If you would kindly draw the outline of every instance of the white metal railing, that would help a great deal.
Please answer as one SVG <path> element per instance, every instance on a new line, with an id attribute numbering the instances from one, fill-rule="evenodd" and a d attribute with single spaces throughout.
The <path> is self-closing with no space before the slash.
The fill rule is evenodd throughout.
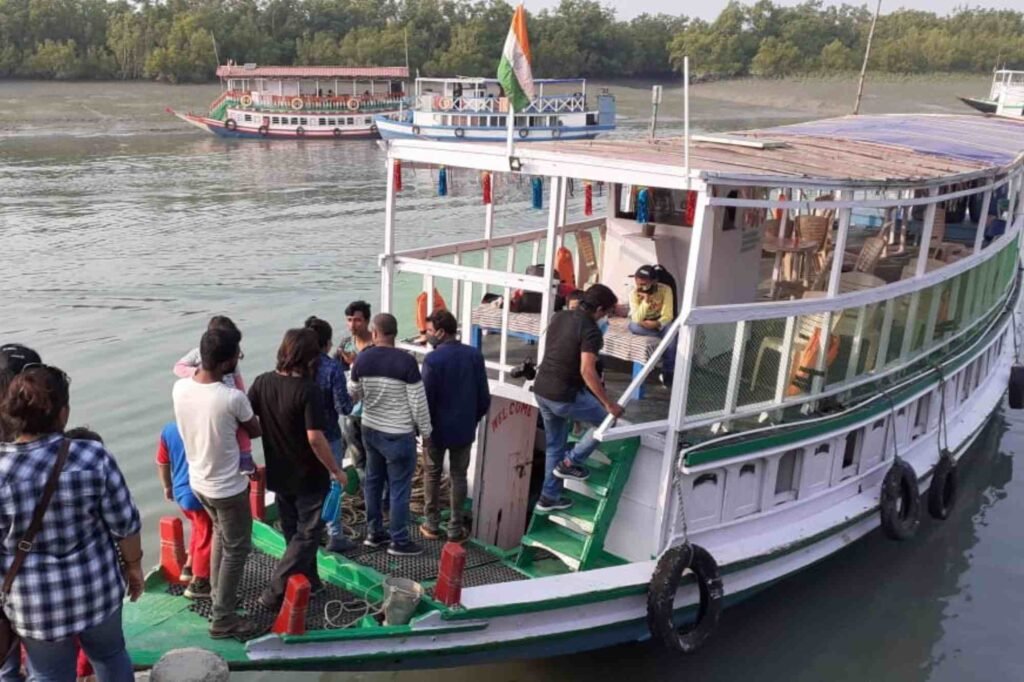
<path id="1" fill-rule="evenodd" d="M 576 113 L 586 111 L 586 98 L 581 95 L 576 95 L 566 96 L 547 96 L 535 98 L 527 108 L 524 113 Z"/>
<path id="2" fill-rule="evenodd" d="M 497 237 L 448 243 L 434 246 L 416 248 L 398 252 L 396 256 L 425 259 L 429 259 L 496 249 L 503 247 L 540 241 L 546 237 L 547 232 L 546 228 L 540 228 Z M 559 227 L 559 233 L 563 235 L 604 226 L 605 218 L 595 218 L 568 224 Z"/>

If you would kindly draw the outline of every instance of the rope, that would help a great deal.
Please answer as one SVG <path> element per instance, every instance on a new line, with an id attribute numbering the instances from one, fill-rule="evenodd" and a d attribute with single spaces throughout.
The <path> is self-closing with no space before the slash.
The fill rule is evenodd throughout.
<path id="1" fill-rule="evenodd" d="M 677 507 L 677 514 L 673 516 L 670 538 L 676 537 L 679 522 L 681 521 L 684 544 L 688 542 L 688 529 L 685 511 L 685 503 L 682 485 L 682 481 L 684 461 L 684 456 L 681 451 L 678 456 L 676 470 L 673 477 L 672 488 L 676 497 Z"/>
<path id="2" fill-rule="evenodd" d="M 933 366 L 939 377 L 940 382 L 939 428 L 937 441 L 940 457 L 943 456 L 944 452 L 949 452 L 948 439 L 948 425 L 946 419 L 946 395 L 947 381 L 940 363 L 935 363 Z"/>

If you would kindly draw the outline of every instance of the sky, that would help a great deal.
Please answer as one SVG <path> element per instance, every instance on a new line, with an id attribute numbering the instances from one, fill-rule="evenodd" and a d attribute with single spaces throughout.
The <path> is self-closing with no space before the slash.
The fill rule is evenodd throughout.
<path id="1" fill-rule="evenodd" d="M 676 15 L 681 14 L 708 19 L 713 19 L 727 3 L 728 0 L 600 0 L 602 4 L 614 8 L 619 19 L 628 19 L 643 13 L 666 13 Z M 962 0 L 882 0 L 882 12 L 886 13 L 901 8 L 931 11 L 940 14 L 947 14 L 955 8 L 966 4 L 972 6 L 978 5 L 987 8 L 1020 10 L 1024 4 L 1021 0 L 985 0 L 981 2 L 973 2 Z M 528 11 L 538 11 L 542 9 L 557 6 L 559 0 L 523 0 Z M 867 4 L 873 9 L 876 4 L 875 0 L 848 0 L 847 4 Z M 775 0 L 776 4 L 789 5 L 800 4 L 795 0 Z M 826 0 L 826 5 L 838 5 L 843 3 Z M 753 0 L 742 0 L 748 4 Z"/>

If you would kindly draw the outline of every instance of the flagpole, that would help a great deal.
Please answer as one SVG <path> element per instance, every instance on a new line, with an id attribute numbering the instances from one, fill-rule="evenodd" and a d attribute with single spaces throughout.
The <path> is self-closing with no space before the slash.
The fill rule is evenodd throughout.
<path id="1" fill-rule="evenodd" d="M 513 156 L 514 132 L 514 106 L 510 98 L 508 98 L 507 134 L 507 156 Z"/>

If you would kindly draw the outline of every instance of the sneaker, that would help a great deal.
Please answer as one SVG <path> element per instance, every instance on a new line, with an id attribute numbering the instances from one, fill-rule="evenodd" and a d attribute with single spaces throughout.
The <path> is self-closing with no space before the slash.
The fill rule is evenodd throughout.
<path id="1" fill-rule="evenodd" d="M 564 460 L 556 466 L 553 472 L 554 476 L 561 479 L 568 479 L 582 481 L 586 480 L 590 474 L 589 470 L 585 466 L 571 463 L 567 464 L 568 460 Z"/>
<path id="2" fill-rule="evenodd" d="M 254 622 L 237 616 L 236 618 L 225 623 L 217 624 L 210 627 L 209 634 L 212 639 L 224 639 L 233 638 L 243 642 L 261 635 L 267 631 L 267 627 L 261 626 Z"/>
<path id="3" fill-rule="evenodd" d="M 330 538 L 326 547 L 327 551 L 341 554 L 356 549 L 358 545 L 353 541 L 344 535 L 338 535 Z"/>
<path id="4" fill-rule="evenodd" d="M 401 543 L 392 542 L 388 548 L 387 553 L 392 556 L 416 556 L 423 553 L 423 547 L 409 540 L 405 542 Z"/>
<path id="5" fill-rule="evenodd" d="M 367 535 L 363 541 L 364 546 L 377 548 L 390 543 L 391 539 L 389 533 L 385 531 L 379 531 L 368 535 Z"/>
<path id="6" fill-rule="evenodd" d="M 469 538 L 469 532 L 465 529 L 459 529 L 455 530 L 449 529 L 446 541 L 458 544 L 464 544 Z"/>
<path id="7" fill-rule="evenodd" d="M 186 566 L 182 570 L 179 577 L 179 581 L 185 583 L 191 582 L 194 576 L 191 570 L 191 568 Z"/>
<path id="8" fill-rule="evenodd" d="M 212 592 L 211 586 L 209 580 L 205 578 L 193 578 L 184 591 L 183 596 L 188 599 L 193 600 L 210 599 Z"/>
<path id="9" fill-rule="evenodd" d="M 427 523 L 423 523 L 418 527 L 420 532 L 423 537 L 429 540 L 436 540 L 440 538 L 440 530 L 436 527 L 430 527 Z"/>
<path id="10" fill-rule="evenodd" d="M 264 592 L 258 597 L 257 601 L 260 608 L 266 611 L 274 613 L 278 612 L 283 601 L 283 595 L 277 599 L 272 598 L 268 593 Z"/>
<path id="11" fill-rule="evenodd" d="M 540 512 L 549 512 L 570 509 L 573 504 L 572 500 L 564 496 L 559 498 L 556 500 L 551 500 L 541 497 L 536 506 L 536 510 Z"/>

